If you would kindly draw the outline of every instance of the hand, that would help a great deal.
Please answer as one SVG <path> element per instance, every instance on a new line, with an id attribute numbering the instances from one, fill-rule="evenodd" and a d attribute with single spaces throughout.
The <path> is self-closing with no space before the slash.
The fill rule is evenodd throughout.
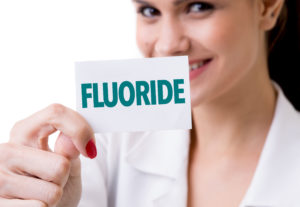
<path id="1" fill-rule="evenodd" d="M 53 104 L 45 109 L 32 115 L 28 118 L 21 121 L 17 122 L 11 131 L 9 143 L 0 144 L 0 206 L 11 207 L 75 207 L 79 202 L 81 194 L 81 182 L 79 154 L 92 158 L 97 154 L 94 135 L 91 128 L 84 118 L 74 111 L 59 104 Z M 48 136 L 58 130 L 61 132 L 55 144 L 54 152 L 51 151 L 48 145 Z"/>

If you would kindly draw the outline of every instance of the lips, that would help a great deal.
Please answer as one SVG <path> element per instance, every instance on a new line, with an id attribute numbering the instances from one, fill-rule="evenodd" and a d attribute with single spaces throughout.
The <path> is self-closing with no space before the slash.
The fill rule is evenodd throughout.
<path id="1" fill-rule="evenodd" d="M 189 65 L 190 71 L 196 70 L 197 69 L 203 66 L 212 60 L 213 59 L 205 59 L 201 60 L 195 61 L 190 61 Z"/>
<path id="2" fill-rule="evenodd" d="M 202 59 L 189 61 L 190 76 L 190 80 L 192 80 L 199 76 L 207 67 L 212 61 L 212 58 L 208 58 L 206 59 Z"/>

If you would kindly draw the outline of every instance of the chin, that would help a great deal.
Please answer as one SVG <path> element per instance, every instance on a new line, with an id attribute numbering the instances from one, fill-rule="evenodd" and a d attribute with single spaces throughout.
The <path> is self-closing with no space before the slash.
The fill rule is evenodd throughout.
<path id="1" fill-rule="evenodd" d="M 200 85 L 194 86 L 196 85 L 192 86 L 191 87 L 190 93 L 191 99 L 191 107 L 193 108 L 198 106 L 204 103 L 207 99 L 208 98 L 207 95 L 209 95 L 205 89 L 204 91 L 204 86 L 198 86 Z"/>
<path id="2" fill-rule="evenodd" d="M 191 98 L 191 107 L 192 109 L 197 107 L 204 103 L 204 101 L 205 100 L 201 99 L 201 97 L 196 97 L 198 98 Z"/>

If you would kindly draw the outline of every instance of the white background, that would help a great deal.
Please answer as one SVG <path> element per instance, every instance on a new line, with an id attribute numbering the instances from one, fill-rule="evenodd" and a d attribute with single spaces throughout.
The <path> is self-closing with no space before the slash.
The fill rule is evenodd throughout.
<path id="1" fill-rule="evenodd" d="M 0 126 L 0 142 L 8 141 L 10 129 L 16 121 L 22 119 L 52 103 L 60 103 L 75 109 L 75 86 L 74 61 L 133 58 L 140 57 L 135 41 L 135 10 L 130 0 L 0 0 Z"/>

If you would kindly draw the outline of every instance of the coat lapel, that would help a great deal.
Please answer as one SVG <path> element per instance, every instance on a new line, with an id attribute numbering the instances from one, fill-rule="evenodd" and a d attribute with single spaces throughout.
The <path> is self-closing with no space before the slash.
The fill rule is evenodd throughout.
<path id="1" fill-rule="evenodd" d="M 247 193 L 241 206 L 244 207 L 294 207 L 299 206 L 300 200 L 299 198 L 297 202 L 294 198 L 298 198 L 300 194 L 300 118 L 299 114 L 288 101 L 279 87 L 277 85 L 278 95 L 277 104 L 273 121 L 270 129 L 255 173 Z"/>

